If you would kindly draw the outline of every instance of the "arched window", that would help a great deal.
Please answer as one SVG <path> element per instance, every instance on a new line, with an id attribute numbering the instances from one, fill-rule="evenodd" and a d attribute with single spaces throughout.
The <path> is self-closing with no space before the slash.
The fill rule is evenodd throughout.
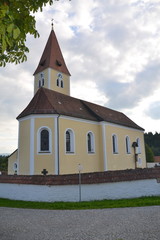
<path id="1" fill-rule="evenodd" d="M 38 130 L 37 139 L 37 145 L 38 153 L 51 153 L 52 143 L 51 144 L 52 139 L 51 134 L 51 130 L 47 127 L 42 127 Z"/>
<path id="2" fill-rule="evenodd" d="M 66 149 L 66 152 L 69 153 L 74 153 L 74 134 L 72 130 L 70 129 L 68 129 L 65 134 Z"/>
<path id="3" fill-rule="evenodd" d="M 87 143 L 88 153 L 94 153 L 95 152 L 94 141 L 94 136 L 92 132 L 89 132 L 87 135 Z"/>
<path id="4" fill-rule="evenodd" d="M 60 73 L 58 73 L 57 76 L 57 86 L 63 88 L 63 75 Z"/>
<path id="5" fill-rule="evenodd" d="M 125 140 L 126 140 L 126 153 L 129 154 L 131 153 L 130 140 L 128 136 L 127 136 Z"/>
<path id="6" fill-rule="evenodd" d="M 140 154 L 141 154 L 141 148 L 140 139 L 138 137 L 136 141 L 138 146 L 137 149 L 137 153 Z"/>
<path id="7" fill-rule="evenodd" d="M 113 149 L 113 153 L 116 154 L 118 153 L 118 144 L 117 137 L 114 133 L 114 135 L 112 135 L 112 143 Z"/>

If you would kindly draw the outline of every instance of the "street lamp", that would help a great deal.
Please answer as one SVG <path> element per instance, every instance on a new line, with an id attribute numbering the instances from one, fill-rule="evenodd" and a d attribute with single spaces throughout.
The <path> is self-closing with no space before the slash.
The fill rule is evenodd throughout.
<path id="1" fill-rule="evenodd" d="M 80 164 L 78 164 L 79 178 L 79 202 L 81 202 L 81 171 L 83 170 L 83 166 Z"/>

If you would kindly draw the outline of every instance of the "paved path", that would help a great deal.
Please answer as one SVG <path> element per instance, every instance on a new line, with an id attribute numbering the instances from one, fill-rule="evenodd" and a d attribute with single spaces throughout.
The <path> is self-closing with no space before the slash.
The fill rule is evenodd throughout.
<path id="1" fill-rule="evenodd" d="M 67 210 L 63 211 L 53 210 L 43 210 L 0 208 L 0 240 L 121 240 L 119 239 L 128 240 L 160 240 L 160 206 L 153 207 L 129 208 L 96 210 L 72 210 L 74 211 Z"/>

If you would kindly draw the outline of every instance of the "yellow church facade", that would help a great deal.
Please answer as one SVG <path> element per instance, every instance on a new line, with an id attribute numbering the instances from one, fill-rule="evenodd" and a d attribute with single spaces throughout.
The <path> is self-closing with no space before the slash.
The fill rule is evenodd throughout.
<path id="1" fill-rule="evenodd" d="M 122 113 L 111 109 L 76 98 L 70 97 L 70 74 L 65 63 L 63 56 L 56 37 L 54 31 L 52 30 L 37 68 L 34 74 L 34 96 L 28 105 L 17 118 L 19 124 L 18 149 L 10 156 L 8 166 L 8 174 L 29 175 L 40 175 L 44 169 L 50 174 L 67 174 L 78 173 L 78 167 L 80 163 L 82 167 L 82 172 L 96 172 L 116 170 L 142 168 L 146 168 L 146 163 L 144 143 L 144 129 L 140 127 L 130 119 Z"/>

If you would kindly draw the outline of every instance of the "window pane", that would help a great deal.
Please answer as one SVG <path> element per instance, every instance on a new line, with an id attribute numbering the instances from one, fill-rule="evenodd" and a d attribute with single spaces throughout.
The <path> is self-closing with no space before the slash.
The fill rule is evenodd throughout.
<path id="1" fill-rule="evenodd" d="M 92 147 L 91 144 L 92 146 L 91 141 L 91 136 L 92 135 L 88 134 L 88 152 L 91 152 L 92 148 Z"/>
<path id="2" fill-rule="evenodd" d="M 46 130 L 42 130 L 41 133 L 41 151 L 49 151 L 49 132 Z"/>
<path id="3" fill-rule="evenodd" d="M 69 152 L 71 151 L 71 138 L 70 133 L 68 130 L 66 133 L 66 151 Z"/>
<path id="4" fill-rule="evenodd" d="M 112 136 L 113 148 L 113 153 L 117 152 L 116 151 L 116 148 L 115 143 L 116 145 L 115 140 L 115 136 Z"/>
<path id="5" fill-rule="evenodd" d="M 126 152 L 129 153 L 129 141 L 127 136 L 126 139 Z"/>

